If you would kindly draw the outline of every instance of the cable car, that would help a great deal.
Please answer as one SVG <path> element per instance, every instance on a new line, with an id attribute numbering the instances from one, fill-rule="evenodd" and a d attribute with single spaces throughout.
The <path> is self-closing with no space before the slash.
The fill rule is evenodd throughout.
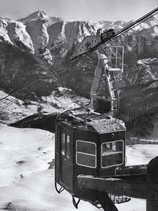
<path id="1" fill-rule="evenodd" d="M 62 114 L 58 119 L 56 124 L 55 147 L 55 186 L 58 193 L 62 192 L 65 189 L 72 195 L 73 199 L 73 203 L 77 208 L 78 202 L 75 201 L 75 197 L 86 200 L 91 201 L 95 201 L 92 197 L 92 192 L 87 190 L 83 192 L 80 188 L 78 182 L 78 175 L 90 175 L 96 177 L 108 177 L 115 174 L 115 170 L 117 167 L 121 167 L 125 165 L 125 133 L 126 129 L 124 123 L 120 120 L 114 118 L 110 116 L 92 112 L 71 111 L 67 113 Z"/>
<path id="2" fill-rule="evenodd" d="M 113 83 L 114 81 L 114 77 L 113 72 L 123 71 L 123 56 L 124 52 L 123 48 L 119 46 L 116 46 L 112 49 L 111 47 L 108 54 L 110 58 L 110 69 L 107 68 L 108 63 L 104 60 L 103 64 L 105 68 L 106 77 L 109 84 L 109 88 L 111 97 L 111 115 L 87 111 L 85 109 L 69 111 L 62 114 L 57 119 L 56 125 L 55 148 L 55 187 L 58 193 L 61 193 L 65 188 L 72 196 L 74 206 L 77 208 L 79 203 L 80 199 L 87 200 L 98 207 L 98 202 L 105 211 L 118 211 L 108 194 L 110 190 L 114 197 L 116 193 L 121 193 L 121 201 L 123 202 L 128 201 L 128 198 L 124 197 L 124 193 L 127 193 L 127 195 L 144 197 L 150 185 L 148 183 L 148 177 L 147 166 L 125 166 L 125 139 L 126 129 L 123 121 L 115 118 L 118 108 L 117 91 Z M 147 14 L 126 26 L 117 33 L 110 29 L 110 30 L 94 37 L 89 36 L 82 41 L 76 48 L 71 58 L 73 60 L 87 53 L 95 50 L 104 43 L 108 43 L 112 39 L 126 32 L 158 12 L 158 7 Z M 97 84 L 99 80 L 96 73 L 95 78 Z M 154 172 L 154 177 L 158 175 L 152 170 L 151 176 Z M 93 91 L 96 91 L 96 83 Z M 125 185 L 127 191 L 123 190 Z M 102 68 L 98 74 L 102 73 Z M 90 184 L 94 188 L 89 188 Z M 89 181 L 89 184 L 84 183 Z M 157 158 L 156 160 L 156 167 L 157 165 Z M 101 187 L 103 183 L 105 186 Z M 77 196 L 78 201 L 75 200 Z M 103 192 L 100 191 L 102 188 Z"/>

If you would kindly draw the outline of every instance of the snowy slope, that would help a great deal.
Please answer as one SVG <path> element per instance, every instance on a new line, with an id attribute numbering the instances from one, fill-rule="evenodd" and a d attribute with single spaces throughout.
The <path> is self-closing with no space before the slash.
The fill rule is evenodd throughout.
<path id="1" fill-rule="evenodd" d="M 1 125 L 0 129 L 1 133 L 0 146 L 0 167 L 1 165 L 0 174 L 0 187 L 10 185 L 16 181 L 20 179 L 21 175 L 25 176 L 33 173 L 34 172 L 43 170 L 48 168 L 48 163 L 51 159 L 52 145 L 52 134 L 48 132 L 40 130 L 22 129 L 18 129 L 5 126 Z"/>
<path id="2" fill-rule="evenodd" d="M 127 165 L 137 165 L 148 164 L 150 160 L 157 156 L 158 156 L 158 145 L 147 144 L 141 145 L 143 144 L 138 144 L 129 146 L 126 147 L 127 153 Z"/>
<path id="3" fill-rule="evenodd" d="M 0 164 L 1 168 L 0 175 L 0 209 L 2 210 L 7 207 L 9 202 L 12 202 L 9 206 L 11 210 L 15 210 L 21 211 L 25 210 L 30 211 L 36 210 L 37 211 L 57 211 L 73 211 L 74 209 L 71 203 L 71 199 L 68 193 L 64 193 L 60 196 L 55 192 L 54 183 L 54 170 L 48 170 L 49 164 L 48 164 L 54 157 L 54 135 L 46 131 L 35 129 L 20 129 L 4 126 L 2 125 L 0 128 L 1 134 L 0 147 Z M 93 211 L 97 210 L 88 203 L 82 202 L 80 211 L 85 211 L 90 208 Z"/>
<path id="4" fill-rule="evenodd" d="M 0 128 L 1 137 L 0 142 L 0 164 L 1 168 L 0 173 L 0 210 L 33 211 L 75 211 L 71 201 L 71 196 L 65 191 L 60 195 L 56 193 L 54 186 L 54 169 L 48 169 L 49 163 L 54 157 L 54 135 L 46 131 L 37 129 L 20 129 L 1 125 Z M 130 164 L 135 164 L 136 155 L 143 163 L 151 159 L 158 153 L 158 149 L 157 145 L 151 146 L 153 145 L 137 145 L 132 147 L 128 147 L 127 151 L 128 155 L 127 158 Z M 129 202 L 124 204 L 118 205 L 119 211 L 145 211 L 145 200 L 133 199 Z M 79 211 L 97 211 L 97 209 L 90 204 L 82 201 L 79 206 Z M 136 153 L 134 155 L 133 153 L 135 149 Z"/>
<path id="5" fill-rule="evenodd" d="M 3 91 L 0 90 L 0 122 L 8 124 L 18 121 L 33 114 L 38 113 L 38 109 L 40 105 L 41 110 L 41 112 L 46 113 L 51 113 L 64 111 L 69 109 L 73 109 L 87 104 L 89 103 L 89 100 L 83 97 L 75 96 L 77 95 L 73 94 L 72 90 L 61 87 L 59 87 L 56 91 L 52 92 L 51 95 L 45 97 L 43 96 L 41 100 L 40 104 L 38 102 L 29 100 L 28 103 L 21 100 L 8 94 Z"/>
<path id="6" fill-rule="evenodd" d="M 35 113 L 37 112 L 37 105 L 30 105 L 26 106 L 23 101 L 10 95 L 9 95 L 3 91 L 0 90 L 0 121 L 4 123 L 10 123 L 15 121 L 20 120 L 20 119 Z"/>

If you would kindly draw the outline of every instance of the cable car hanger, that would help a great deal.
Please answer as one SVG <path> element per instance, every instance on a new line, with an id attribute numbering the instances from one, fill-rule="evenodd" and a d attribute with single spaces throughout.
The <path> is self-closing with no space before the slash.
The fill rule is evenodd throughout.
<path id="1" fill-rule="evenodd" d="M 135 21 L 129 24 L 121 30 L 119 32 L 115 33 L 113 29 L 111 29 L 107 30 L 99 35 L 100 36 L 95 35 L 93 39 L 92 36 L 89 36 L 85 38 L 85 43 L 84 40 L 80 43 L 79 44 L 78 48 L 76 48 L 76 52 L 72 54 L 71 60 L 73 60 L 83 55 L 89 53 L 87 52 L 91 52 L 95 50 L 101 45 L 105 43 L 107 43 L 113 39 L 128 31 L 133 28 L 137 25 L 141 24 L 142 22 L 147 20 L 158 13 L 158 7 L 154 9 L 140 18 L 139 18 Z"/>

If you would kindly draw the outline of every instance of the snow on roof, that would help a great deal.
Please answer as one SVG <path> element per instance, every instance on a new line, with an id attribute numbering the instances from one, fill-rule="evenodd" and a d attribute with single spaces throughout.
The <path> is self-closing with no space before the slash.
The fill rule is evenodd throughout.
<path id="1" fill-rule="evenodd" d="M 110 133 L 120 131 L 125 131 L 125 123 L 124 125 L 123 121 L 117 119 L 109 118 L 110 119 L 106 118 L 104 119 L 94 120 L 88 123 L 90 125 L 100 134 Z"/>

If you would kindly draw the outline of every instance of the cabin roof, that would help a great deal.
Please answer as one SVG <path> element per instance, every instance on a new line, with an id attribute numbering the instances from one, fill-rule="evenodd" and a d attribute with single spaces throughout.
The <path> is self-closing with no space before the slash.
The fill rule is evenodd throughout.
<path id="1" fill-rule="evenodd" d="M 125 123 L 124 125 L 123 121 L 116 119 L 113 118 L 109 119 L 104 118 L 102 119 L 92 120 L 92 121 L 88 123 L 97 133 L 102 134 L 115 132 L 120 131 L 124 131 L 125 129 Z"/>
<path id="2" fill-rule="evenodd" d="M 105 114 L 99 114 L 99 113 L 80 110 L 74 111 L 76 110 L 71 110 L 71 111 L 66 113 L 63 115 L 61 115 L 63 120 L 72 125 L 70 126 L 76 126 L 89 129 L 94 132 L 94 131 L 100 134 L 110 133 L 120 131 L 125 131 L 126 129 L 125 125 L 123 121 L 112 117 L 112 116 Z"/>

